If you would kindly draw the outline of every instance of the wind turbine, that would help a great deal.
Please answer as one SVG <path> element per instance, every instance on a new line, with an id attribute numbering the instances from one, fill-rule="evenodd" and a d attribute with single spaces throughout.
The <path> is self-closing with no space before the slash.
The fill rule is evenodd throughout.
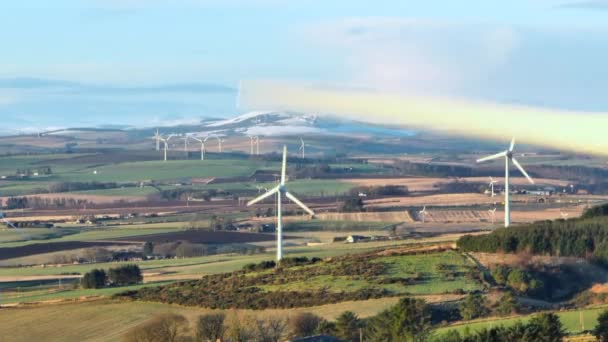
<path id="1" fill-rule="evenodd" d="M 221 153 L 222 153 L 222 143 L 226 141 L 225 140 L 216 135 L 215 136 L 216 140 L 217 138 L 218 144 L 218 152 Z"/>
<path id="2" fill-rule="evenodd" d="M 196 137 L 192 136 L 189 138 L 195 139 L 193 140 L 197 141 L 201 143 L 201 160 L 204 160 L 205 146 L 205 142 L 207 141 L 208 137 L 207 137 L 204 139 L 200 139 Z"/>
<path id="3" fill-rule="evenodd" d="M 168 138 L 164 138 L 161 136 L 159 136 L 159 140 L 163 142 L 164 144 L 164 161 L 166 162 L 167 160 L 168 144 L 171 138 L 172 138 L 175 136 L 172 134 L 167 137 Z"/>
<path id="4" fill-rule="evenodd" d="M 260 153 L 260 140 L 259 136 L 254 137 L 256 138 L 256 155 L 259 155 Z"/>
<path id="5" fill-rule="evenodd" d="M 427 214 L 426 207 L 425 205 L 421 211 L 419 211 L 419 213 L 422 218 L 422 223 L 425 223 L 425 219 Z"/>
<path id="6" fill-rule="evenodd" d="M 305 143 L 303 139 L 301 138 L 300 137 L 301 143 L 301 145 L 299 149 L 301 151 L 302 159 L 305 159 Z"/>
<path id="7" fill-rule="evenodd" d="M 497 208 L 493 208 L 495 209 L 488 210 L 488 211 L 491 215 L 492 220 L 491 221 L 492 224 L 496 223 L 495 222 L 495 215 Z"/>
<path id="8" fill-rule="evenodd" d="M 493 179 L 494 178 L 490 176 L 489 179 L 490 179 L 490 183 L 489 184 L 491 188 L 491 197 L 495 197 L 494 187 L 494 184 L 498 183 L 497 182 L 497 181 Z"/>
<path id="9" fill-rule="evenodd" d="M 154 137 L 156 145 L 156 151 L 160 151 L 160 145 L 161 137 L 158 129 L 157 128 Z"/>
<path id="10" fill-rule="evenodd" d="M 187 157 L 188 153 L 188 140 L 189 136 L 187 135 L 185 135 L 184 138 L 184 151 Z"/>
<path id="11" fill-rule="evenodd" d="M 288 191 L 286 185 L 286 173 L 287 151 L 287 147 L 284 145 L 283 151 L 283 155 L 280 184 L 258 197 L 248 202 L 247 206 L 253 205 L 263 200 L 276 194 L 277 198 L 277 207 L 276 211 L 277 215 L 277 261 L 281 261 L 283 257 L 282 248 L 282 198 L 285 196 L 313 217 L 315 213 Z"/>
<path id="12" fill-rule="evenodd" d="M 562 219 L 567 220 L 567 219 L 569 215 L 569 213 L 564 212 L 560 210 L 560 217 L 561 215 Z"/>
<path id="13" fill-rule="evenodd" d="M 259 154 L 259 137 L 257 136 L 249 136 L 250 140 L 250 155 L 254 155 L 254 144 L 256 143 L 256 139 L 258 142 L 258 153 L 256 154 Z"/>
<path id="14" fill-rule="evenodd" d="M 534 182 L 521 165 L 513 156 L 513 152 L 515 143 L 515 139 L 513 138 L 509 147 L 508 150 L 489 156 L 482 158 L 477 160 L 478 163 L 495 159 L 501 158 L 505 158 L 505 213 L 505 221 L 504 226 L 509 228 L 510 222 L 510 203 L 509 196 L 510 198 L 509 189 L 509 172 L 510 160 L 528 180 L 532 185 Z"/>

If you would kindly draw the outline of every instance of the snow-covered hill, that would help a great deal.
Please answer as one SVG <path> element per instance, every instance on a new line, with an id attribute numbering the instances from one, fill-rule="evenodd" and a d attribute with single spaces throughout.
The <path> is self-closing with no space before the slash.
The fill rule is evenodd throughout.
<path id="1" fill-rule="evenodd" d="M 256 111 L 243 114 L 232 118 L 210 122 L 203 123 L 204 130 L 222 131 L 226 133 L 237 133 L 249 135 L 282 135 L 301 134 L 322 133 L 327 132 L 316 115 L 271 111 Z"/>

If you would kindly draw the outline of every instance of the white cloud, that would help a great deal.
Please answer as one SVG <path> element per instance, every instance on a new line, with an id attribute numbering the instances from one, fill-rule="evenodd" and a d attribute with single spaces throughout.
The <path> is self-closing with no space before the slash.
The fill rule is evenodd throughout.
<path id="1" fill-rule="evenodd" d="M 303 31 L 309 43 L 331 54 L 344 56 L 345 72 L 351 81 L 383 89 L 394 89 L 422 92 L 455 92 L 462 87 L 481 78 L 506 62 L 519 45 L 519 39 L 516 31 L 508 27 L 496 27 L 485 25 L 465 25 L 456 23 L 391 17 L 371 17 L 369 18 L 349 18 L 307 26 Z"/>

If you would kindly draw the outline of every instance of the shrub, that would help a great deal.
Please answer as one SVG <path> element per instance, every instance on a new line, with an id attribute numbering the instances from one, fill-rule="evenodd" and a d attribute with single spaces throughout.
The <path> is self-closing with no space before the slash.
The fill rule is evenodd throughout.
<path id="1" fill-rule="evenodd" d="M 314 335 L 320 325 L 324 321 L 321 317 L 309 312 L 301 312 L 293 315 L 289 320 L 289 326 L 292 336 L 297 337 L 303 337 L 307 336 Z"/>

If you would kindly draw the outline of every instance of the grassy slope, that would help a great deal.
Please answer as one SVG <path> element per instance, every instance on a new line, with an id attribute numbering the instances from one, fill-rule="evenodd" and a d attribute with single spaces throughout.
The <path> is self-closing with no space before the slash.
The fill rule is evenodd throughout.
<path id="1" fill-rule="evenodd" d="M 600 313 L 607 309 L 607 306 L 596 307 L 579 310 L 571 311 L 556 312 L 567 331 L 572 334 L 581 333 L 580 317 L 582 312 L 585 330 L 589 330 L 594 328 L 597 322 L 597 318 Z M 467 329 L 472 332 L 478 331 L 485 328 L 502 325 L 509 326 L 514 324 L 519 321 L 525 322 L 530 319 L 532 315 L 527 316 L 502 318 L 483 319 L 437 329 L 436 334 L 441 335 L 452 329 L 458 330 L 462 334 Z"/>

